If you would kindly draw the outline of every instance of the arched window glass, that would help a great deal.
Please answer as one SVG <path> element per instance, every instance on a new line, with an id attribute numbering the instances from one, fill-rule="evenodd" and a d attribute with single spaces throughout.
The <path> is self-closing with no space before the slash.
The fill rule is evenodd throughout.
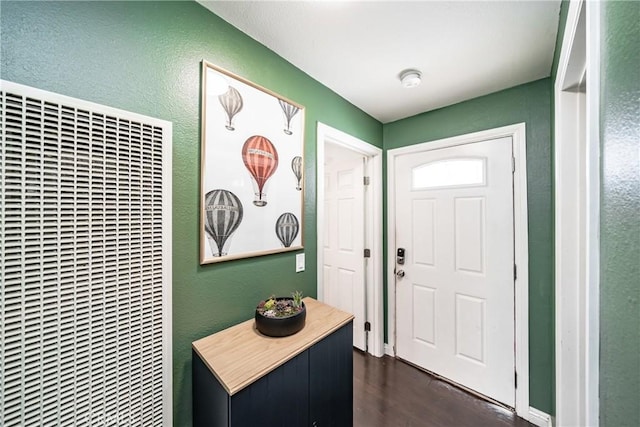
<path id="1" fill-rule="evenodd" d="M 412 173 L 412 187 L 414 190 L 465 186 L 476 186 L 485 184 L 485 166 L 486 162 L 484 158 L 457 158 L 432 162 L 413 168 Z"/>

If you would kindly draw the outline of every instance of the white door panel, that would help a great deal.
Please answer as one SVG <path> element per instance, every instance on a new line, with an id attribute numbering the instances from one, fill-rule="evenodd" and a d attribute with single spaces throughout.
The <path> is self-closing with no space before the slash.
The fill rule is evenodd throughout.
<path id="1" fill-rule="evenodd" d="M 354 314 L 354 346 L 362 350 L 366 348 L 364 327 L 365 317 L 365 298 L 364 227 L 364 157 L 347 149 L 327 148 L 328 160 L 325 164 L 325 227 L 323 260 L 324 278 L 324 302 Z"/>
<path id="2" fill-rule="evenodd" d="M 512 162 L 511 137 L 399 156 L 396 161 L 396 246 L 405 249 L 405 264 L 395 266 L 405 272 L 405 276 L 396 280 L 397 356 L 511 406 L 515 406 L 514 366 L 514 281 L 513 276 L 514 254 Z"/>

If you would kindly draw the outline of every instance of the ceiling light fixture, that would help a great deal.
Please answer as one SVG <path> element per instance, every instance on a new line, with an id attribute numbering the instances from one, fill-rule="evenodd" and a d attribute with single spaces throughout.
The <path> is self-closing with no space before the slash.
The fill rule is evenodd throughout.
<path id="1" fill-rule="evenodd" d="M 404 88 L 412 88 L 418 86 L 421 82 L 421 72 L 417 70 L 413 69 L 408 69 L 401 72 L 399 76 L 401 83 Z"/>

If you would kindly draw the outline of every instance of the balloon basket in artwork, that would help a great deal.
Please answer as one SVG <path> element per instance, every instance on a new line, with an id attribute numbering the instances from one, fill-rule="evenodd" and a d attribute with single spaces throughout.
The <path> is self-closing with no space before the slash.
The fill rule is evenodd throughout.
<path id="1" fill-rule="evenodd" d="M 253 202 L 254 205 L 259 207 L 263 207 L 267 205 L 266 196 L 266 194 L 264 193 L 255 193 L 255 198 Z"/>

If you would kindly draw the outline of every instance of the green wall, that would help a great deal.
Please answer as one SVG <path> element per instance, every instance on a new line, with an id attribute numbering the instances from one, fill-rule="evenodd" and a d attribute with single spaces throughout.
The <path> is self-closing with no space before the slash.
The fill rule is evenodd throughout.
<path id="1" fill-rule="evenodd" d="M 315 129 L 318 120 L 378 146 L 382 147 L 382 125 L 263 46 L 234 28 L 195 2 L 1 2 L 0 78 L 166 120 L 173 122 L 173 309 L 174 425 L 184 426 L 191 425 L 191 342 L 251 316 L 256 302 L 271 293 L 285 294 L 295 289 L 312 296 L 316 294 Z M 294 252 L 205 266 L 200 266 L 198 233 L 200 150 L 200 63 L 203 58 L 306 106 L 304 242 L 307 264 L 305 273 L 294 273 Z"/>
<path id="2" fill-rule="evenodd" d="M 600 421 L 602 427 L 640 426 L 640 152 L 640 2 L 602 2 L 601 7 L 601 77 L 600 100 L 601 174 L 601 214 L 600 349 Z"/>
<path id="3" fill-rule="evenodd" d="M 385 150 L 518 123 L 526 122 L 529 237 L 529 354 L 530 405 L 546 413 L 554 414 L 554 291 L 553 248 L 554 242 L 553 225 L 551 139 L 550 121 L 551 81 L 547 78 L 388 124 L 383 127 Z"/>

